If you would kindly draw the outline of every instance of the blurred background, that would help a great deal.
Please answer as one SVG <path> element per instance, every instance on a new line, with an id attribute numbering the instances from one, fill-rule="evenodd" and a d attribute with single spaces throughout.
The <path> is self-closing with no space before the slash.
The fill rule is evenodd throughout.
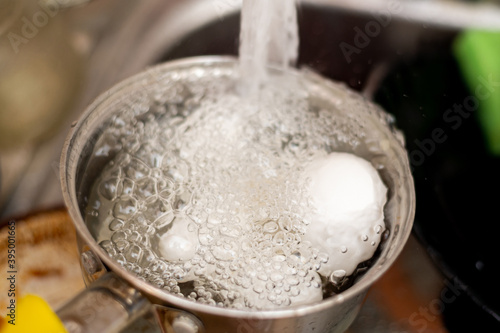
<path id="1" fill-rule="evenodd" d="M 486 332 L 500 332 L 500 300 L 495 270 L 500 252 L 496 246 L 500 232 L 500 216 L 498 212 L 500 177 L 500 2 L 496 0 L 303 0 L 298 5 L 300 39 L 299 66 L 312 69 L 332 79 L 343 82 L 378 103 L 395 117 L 396 126 L 404 131 L 417 192 L 417 212 L 413 234 L 397 264 L 371 291 L 362 312 L 352 328 L 351 332 L 459 332 L 481 329 Z M 156 0 L 134 1 L 100 0 L 0 0 L 0 221 L 28 220 L 35 215 L 63 207 L 59 178 L 59 158 L 65 138 L 74 122 L 93 99 L 119 81 L 158 63 L 184 57 L 202 55 L 237 55 L 241 0 Z"/>

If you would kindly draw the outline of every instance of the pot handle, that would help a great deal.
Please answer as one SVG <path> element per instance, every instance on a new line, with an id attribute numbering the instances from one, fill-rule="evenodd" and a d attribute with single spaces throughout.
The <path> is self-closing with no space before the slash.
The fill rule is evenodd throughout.
<path id="1" fill-rule="evenodd" d="M 195 315 L 179 309 L 153 304 L 131 285 L 112 272 L 107 272 L 89 285 L 86 289 L 81 292 L 62 307 L 56 313 L 68 333 L 114 333 L 119 332 L 148 311 L 152 313 L 157 327 L 163 333 L 206 333 L 204 325 Z"/>
<path id="2" fill-rule="evenodd" d="M 153 307 L 150 302 L 139 292 L 125 281 L 117 276 L 113 272 L 108 272 L 92 283 L 84 290 L 72 299 L 56 312 L 66 329 L 68 333 L 93 333 L 98 332 L 107 333 L 116 332 L 125 327 L 135 319 Z"/>

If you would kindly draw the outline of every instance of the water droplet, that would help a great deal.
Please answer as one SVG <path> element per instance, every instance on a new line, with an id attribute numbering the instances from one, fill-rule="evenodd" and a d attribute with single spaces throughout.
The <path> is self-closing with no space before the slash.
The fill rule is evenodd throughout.
<path id="1" fill-rule="evenodd" d="M 139 159 L 147 165 L 152 168 L 157 168 L 161 166 L 162 156 L 162 154 L 153 146 L 149 143 L 145 143 L 139 148 L 138 149 L 136 155 Z"/>
<path id="2" fill-rule="evenodd" d="M 158 191 L 160 197 L 165 200 L 170 201 L 175 194 L 175 186 L 173 181 L 169 179 L 163 178 L 157 182 L 157 193 Z"/>
<path id="3" fill-rule="evenodd" d="M 109 257 L 114 257 L 117 253 L 116 249 L 112 242 L 109 240 L 104 240 L 99 243 L 99 245 L 111 256 Z"/>
<path id="4" fill-rule="evenodd" d="M 257 285 L 256 284 L 253 288 L 253 292 L 254 291 L 259 294 L 264 292 L 264 290 L 261 286 Z"/>
<path id="5" fill-rule="evenodd" d="M 126 251 L 126 250 L 130 245 L 130 243 L 126 240 L 122 239 L 120 240 L 114 241 L 116 248 L 118 251 L 122 252 Z"/>
<path id="6" fill-rule="evenodd" d="M 277 223 L 273 221 L 270 221 L 266 223 L 262 229 L 265 232 L 269 233 L 273 233 L 277 231 L 278 229 L 278 225 Z"/>
<path id="7" fill-rule="evenodd" d="M 268 278 L 267 274 L 263 273 L 259 273 L 257 276 L 258 279 L 262 281 L 267 281 L 268 279 Z"/>
<path id="8" fill-rule="evenodd" d="M 147 249 L 143 251 L 141 260 L 140 265 L 140 266 L 145 267 L 147 267 L 151 265 L 151 263 L 153 263 L 156 258 L 155 254 L 151 251 L 151 250 Z"/>
<path id="9" fill-rule="evenodd" d="M 137 181 L 135 184 L 135 188 L 134 193 L 136 199 L 141 200 L 145 200 L 151 197 L 156 195 L 156 183 L 154 179 L 147 177 Z"/>
<path id="10" fill-rule="evenodd" d="M 175 216 L 173 212 L 171 211 L 168 212 L 160 216 L 152 225 L 154 227 L 159 230 L 163 229 L 170 225 L 173 220 L 174 220 Z"/>
<path id="11" fill-rule="evenodd" d="M 125 223 L 121 220 L 117 219 L 113 219 L 109 225 L 109 229 L 112 231 L 116 231 L 122 228 L 124 224 Z"/>
<path id="12" fill-rule="evenodd" d="M 300 282 L 299 279 L 298 279 L 294 277 L 288 277 L 286 280 L 286 281 L 290 286 L 294 286 L 299 285 Z"/>
<path id="13" fill-rule="evenodd" d="M 131 242 L 139 243 L 143 237 L 143 236 L 136 231 L 134 231 L 128 236 L 128 240 Z"/>
<path id="14" fill-rule="evenodd" d="M 119 201 L 116 202 L 113 207 L 113 216 L 117 218 L 122 220 L 126 220 L 132 216 L 136 211 L 136 201 L 129 197 L 127 198 L 123 198 Z"/>
<path id="15" fill-rule="evenodd" d="M 229 246 L 216 246 L 212 247 L 212 253 L 214 257 L 218 260 L 229 261 L 236 259 L 238 255 L 238 246 L 233 242 L 230 244 L 225 244 Z"/>
<path id="16" fill-rule="evenodd" d="M 283 231 L 290 231 L 293 229 L 292 220 L 287 216 L 283 216 L 279 218 L 278 223 L 280 227 Z"/>
<path id="17" fill-rule="evenodd" d="M 301 292 L 299 288 L 296 286 L 292 286 L 294 287 L 291 287 L 289 294 L 293 297 L 294 297 L 298 296 Z"/>
<path id="18" fill-rule="evenodd" d="M 286 243 L 286 236 L 284 232 L 283 231 L 279 231 L 274 235 L 273 240 L 274 244 L 278 246 L 280 246 Z"/>
<path id="19" fill-rule="evenodd" d="M 132 195 L 134 187 L 135 184 L 133 180 L 126 178 L 122 180 L 122 194 L 127 196 L 128 195 Z"/>
<path id="20" fill-rule="evenodd" d="M 125 173 L 129 178 L 133 180 L 137 180 L 147 176 L 149 175 L 150 171 L 149 167 L 143 162 L 137 159 L 133 158 L 130 162 L 124 169 L 125 169 Z"/>
<path id="21" fill-rule="evenodd" d="M 157 198 L 152 202 L 148 202 L 146 208 L 144 212 L 145 216 L 147 216 L 149 220 L 154 221 L 156 221 L 166 216 L 167 220 L 172 214 L 172 210 L 170 206 L 161 200 Z"/>
<path id="22" fill-rule="evenodd" d="M 329 258 L 328 254 L 324 253 L 325 252 L 321 252 L 319 253 L 318 254 L 318 259 L 320 262 L 321 263 L 326 263 L 328 262 Z"/>
<path id="23" fill-rule="evenodd" d="M 271 275 L 271 280 L 275 282 L 277 282 L 283 280 L 284 276 L 281 273 L 277 272 L 273 272 Z"/>
<path id="24" fill-rule="evenodd" d="M 142 254 L 142 249 L 137 245 L 133 245 L 129 247 L 125 254 L 125 257 L 129 262 L 134 263 L 140 261 Z"/>
<path id="25" fill-rule="evenodd" d="M 115 199 L 117 195 L 118 191 L 119 179 L 117 178 L 112 178 L 102 182 L 101 183 L 99 187 L 99 193 L 106 199 L 111 201 Z"/>

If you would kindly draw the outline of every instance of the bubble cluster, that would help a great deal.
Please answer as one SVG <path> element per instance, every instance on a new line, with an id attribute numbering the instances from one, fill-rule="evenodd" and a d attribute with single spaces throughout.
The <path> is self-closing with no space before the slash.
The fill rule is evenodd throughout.
<path id="1" fill-rule="evenodd" d="M 309 93 L 292 85 L 270 83 L 261 93 L 258 100 L 241 98 L 230 83 L 215 85 L 198 75 L 198 80 L 189 85 L 175 84 L 177 94 L 172 94 L 170 89 L 155 94 L 146 106 L 133 104 L 115 115 L 94 148 L 95 156 L 112 156 L 95 183 L 88 203 L 97 213 L 86 217 L 87 224 L 95 226 L 94 235 L 103 249 L 117 262 L 140 278 L 171 293 L 206 304 L 242 309 L 269 309 L 284 306 L 308 304 L 323 299 L 326 284 L 340 285 L 339 281 L 345 282 L 345 272 L 338 270 L 328 277 L 321 276 L 317 271 L 330 260 L 329 255 L 303 238 L 314 219 L 315 208 L 307 191 L 308 182 L 304 170 L 315 159 L 326 155 L 345 143 L 332 129 L 334 114 L 327 112 L 320 106 L 312 107 Z M 349 250 L 343 247 L 340 256 Z"/>

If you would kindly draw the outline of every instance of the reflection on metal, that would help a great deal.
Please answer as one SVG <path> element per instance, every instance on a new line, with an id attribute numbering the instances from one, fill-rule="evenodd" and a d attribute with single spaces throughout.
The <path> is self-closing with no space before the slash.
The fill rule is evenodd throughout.
<path id="1" fill-rule="evenodd" d="M 179 309 L 169 308 L 164 306 L 154 305 L 154 310 L 155 316 L 162 330 L 162 333 L 204 333 L 205 330 L 201 321 L 193 315 L 184 311 L 178 310 Z"/>
<path id="2" fill-rule="evenodd" d="M 84 250 L 81 254 L 80 258 L 80 262 L 85 283 L 88 286 L 106 273 L 105 268 L 100 260 L 86 245 Z"/>
<path id="3" fill-rule="evenodd" d="M 39 4 L 47 7 L 52 6 L 56 6 L 60 9 L 65 9 L 78 6 L 87 4 L 88 3 L 93 0 L 39 0 L 38 2 Z"/>
<path id="4" fill-rule="evenodd" d="M 69 333 L 117 332 L 128 324 L 141 316 L 150 309 L 150 303 L 138 292 L 127 283 L 112 273 L 108 273 L 96 281 L 57 311 L 58 316 Z"/>
<path id="5" fill-rule="evenodd" d="M 305 0 L 304 2 L 337 7 L 346 10 L 379 15 L 389 15 L 422 24 L 449 27 L 458 29 L 467 28 L 500 29 L 500 1 L 496 0 L 489 1 L 485 0 L 480 1 L 436 0 L 325 0 Z"/>

